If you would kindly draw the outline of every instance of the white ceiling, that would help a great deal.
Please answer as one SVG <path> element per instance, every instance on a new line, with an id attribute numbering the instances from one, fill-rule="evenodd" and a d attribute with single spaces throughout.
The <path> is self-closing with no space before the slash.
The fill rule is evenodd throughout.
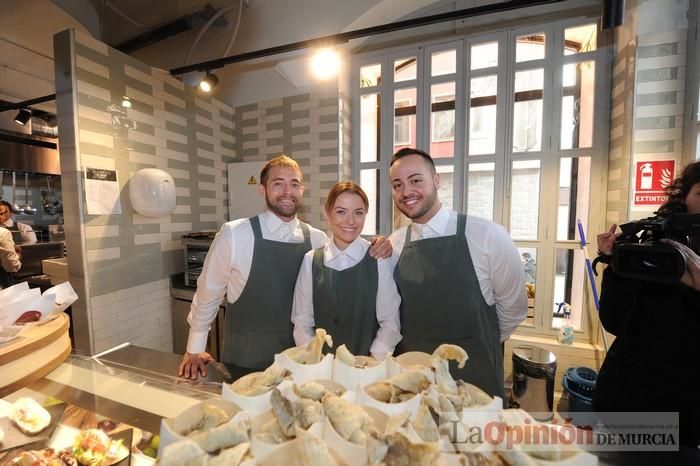
<path id="1" fill-rule="evenodd" d="M 221 58 L 231 37 L 238 13 L 239 1 L 245 1 L 239 31 L 229 55 L 252 51 L 346 31 L 393 22 L 408 17 L 472 7 L 503 0 L 93 0 L 0 0 L 0 99 L 19 101 L 53 93 L 53 34 L 69 28 L 75 28 L 111 45 L 115 45 L 165 23 L 201 10 L 208 3 L 218 10 L 231 7 L 224 16 L 227 21 L 226 27 L 211 26 L 194 50 L 189 64 Z M 303 52 L 231 65 L 215 71 L 221 80 L 213 96 L 232 105 L 261 100 L 273 93 L 277 96 L 291 95 L 324 86 L 303 77 Z M 187 54 L 201 28 L 179 34 L 131 54 L 150 65 L 168 70 L 183 65 Z M 364 40 L 355 40 L 345 46 L 345 54 L 363 46 Z M 453 31 L 457 24 L 446 23 L 427 31 Z M 36 106 L 49 112 L 54 109 L 52 102 Z M 572 2 L 591 2 L 591 0 L 568 0 Z M 123 17 L 129 17 L 141 27 Z M 392 38 L 403 37 L 398 32 Z"/>

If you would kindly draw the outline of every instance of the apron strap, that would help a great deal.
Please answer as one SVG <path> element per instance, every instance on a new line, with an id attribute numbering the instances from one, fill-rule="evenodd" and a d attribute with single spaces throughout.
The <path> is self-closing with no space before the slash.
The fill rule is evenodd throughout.
<path id="1" fill-rule="evenodd" d="M 304 238 L 304 243 L 307 250 L 311 250 L 312 248 L 311 242 L 310 239 L 310 232 L 307 224 L 303 222 L 299 221 L 301 227 Z"/>
<path id="2" fill-rule="evenodd" d="M 254 216 L 249 218 L 250 223 L 254 234 L 254 238 L 257 240 L 262 238 L 262 234 L 261 230 L 260 221 L 258 216 Z"/>
<path id="3" fill-rule="evenodd" d="M 405 244 L 408 244 L 411 240 L 411 230 L 412 224 L 409 224 L 407 227 L 405 239 Z"/>
<path id="4" fill-rule="evenodd" d="M 466 219 L 466 215 L 462 213 L 458 214 L 457 223 L 457 238 L 461 238 L 465 237 Z"/>

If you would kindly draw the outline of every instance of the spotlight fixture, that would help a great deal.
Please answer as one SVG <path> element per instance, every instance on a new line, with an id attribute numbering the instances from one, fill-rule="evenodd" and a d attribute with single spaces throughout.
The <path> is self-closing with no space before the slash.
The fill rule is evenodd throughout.
<path id="1" fill-rule="evenodd" d="M 340 59 L 337 53 L 332 49 L 328 48 L 324 48 L 317 51 L 315 55 L 312 57 L 311 66 L 312 71 L 315 77 L 320 80 L 328 80 L 336 75 L 340 66 Z"/>
<path id="2" fill-rule="evenodd" d="M 30 110 L 26 109 L 20 109 L 16 116 L 14 118 L 14 122 L 18 124 L 18 125 L 25 126 L 26 124 L 30 119 L 32 115 Z"/>
<path id="3" fill-rule="evenodd" d="M 215 74 L 207 72 L 206 76 L 199 82 L 198 87 L 202 92 L 208 93 L 212 91 L 214 87 L 218 84 L 219 80 Z"/>
<path id="4" fill-rule="evenodd" d="M 122 107 L 127 108 L 132 108 L 132 102 L 130 98 L 126 96 L 124 96 L 122 102 Z"/>

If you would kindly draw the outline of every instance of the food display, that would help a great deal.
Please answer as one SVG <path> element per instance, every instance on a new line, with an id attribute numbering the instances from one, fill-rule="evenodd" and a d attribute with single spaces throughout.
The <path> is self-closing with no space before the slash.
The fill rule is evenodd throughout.
<path id="1" fill-rule="evenodd" d="M 347 349 L 346 345 L 342 344 L 336 350 L 335 355 L 336 359 L 350 367 L 359 368 L 375 367 L 381 362 L 370 356 L 354 355 Z"/>
<path id="2" fill-rule="evenodd" d="M 29 435 L 33 435 L 37 434 L 46 428 L 51 421 L 51 416 L 49 412 L 34 400 L 32 398 L 24 397 L 18 399 L 14 404 L 10 418 L 19 428 L 23 432 Z"/>
<path id="3" fill-rule="evenodd" d="M 75 438 L 72 453 L 73 457 L 81 464 L 87 466 L 107 466 L 115 463 L 127 457 L 129 453 L 128 448 L 124 446 L 122 440 L 112 440 L 101 429 L 89 429 L 80 432 Z"/>
<path id="4" fill-rule="evenodd" d="M 23 313 L 16 319 L 13 325 L 24 325 L 28 323 L 37 322 L 41 319 L 42 315 L 41 311 L 31 310 Z"/>
<path id="5" fill-rule="evenodd" d="M 272 364 L 263 372 L 249 374 L 235 381 L 231 386 L 232 390 L 239 395 L 251 397 L 261 395 L 270 391 L 277 386 L 283 381 L 290 378 L 290 372 L 284 368 L 276 364 Z"/>

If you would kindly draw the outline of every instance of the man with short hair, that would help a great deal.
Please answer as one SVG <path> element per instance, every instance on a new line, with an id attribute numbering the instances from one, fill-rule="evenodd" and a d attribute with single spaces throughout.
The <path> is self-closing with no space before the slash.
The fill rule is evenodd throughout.
<path id="1" fill-rule="evenodd" d="M 390 173 L 393 198 L 398 209 L 412 220 L 411 224 L 394 232 L 389 238 L 396 253 L 395 279 L 402 297 L 401 324 L 403 339 L 399 345 L 398 351 L 423 351 L 431 353 L 441 344 L 448 343 L 464 347 L 469 357 L 464 369 L 451 368 L 453 375 L 477 386 L 489 393 L 503 398 L 504 384 L 502 344 L 528 314 L 524 275 L 518 252 L 504 228 L 488 220 L 461 214 L 443 207 L 438 196 L 440 179 L 430 155 L 417 149 L 405 148 L 393 155 Z"/>
<path id="2" fill-rule="evenodd" d="M 15 244 L 22 245 L 33 244 L 37 243 L 37 238 L 32 226 L 30 225 L 14 221 L 12 217 L 12 207 L 10 203 L 0 199 L 0 227 L 3 227 L 15 233 L 19 239 Z"/>
<path id="3" fill-rule="evenodd" d="M 328 239 L 325 233 L 302 222 L 297 217 L 304 190 L 302 173 L 296 161 L 282 154 L 267 162 L 260 173 L 259 194 L 266 198 L 267 210 L 255 217 L 238 219 L 225 223 L 218 232 L 207 255 L 188 318 L 190 329 L 187 347 L 179 372 L 181 376 L 196 379 L 198 374 L 207 375 L 206 364 L 214 360 L 205 350 L 210 324 L 217 315 L 219 306 L 226 295 L 229 303 L 226 311 L 222 362 L 245 368 L 262 369 L 272 363 L 275 354 L 293 346 L 291 316 L 294 288 L 303 257 L 308 251 L 324 246 Z M 374 245 L 372 254 L 381 257 L 391 256 L 391 244 L 385 240 Z"/>

